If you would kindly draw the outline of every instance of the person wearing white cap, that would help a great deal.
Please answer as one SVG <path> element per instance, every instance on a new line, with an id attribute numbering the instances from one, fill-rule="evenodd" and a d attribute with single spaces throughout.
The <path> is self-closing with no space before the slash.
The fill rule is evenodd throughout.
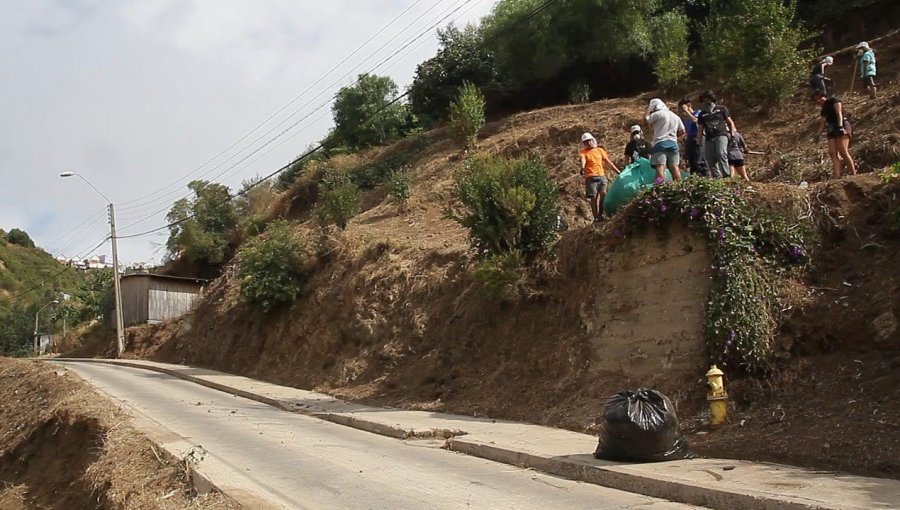
<path id="1" fill-rule="evenodd" d="M 651 150 L 650 144 L 643 137 L 642 129 L 640 125 L 633 125 L 630 129 L 631 137 L 624 150 L 624 156 L 628 159 L 629 163 L 636 163 L 642 154 L 649 154 Z"/>
<path id="2" fill-rule="evenodd" d="M 875 99 L 877 90 L 874 79 L 877 73 L 875 55 L 874 51 L 867 42 L 860 42 L 856 47 L 857 51 L 859 68 L 859 76 L 865 84 L 869 93 L 870 98 Z"/>
<path id="3" fill-rule="evenodd" d="M 832 56 L 826 56 L 818 61 L 818 62 L 814 67 L 810 76 L 810 85 L 813 89 L 813 95 L 820 93 L 827 96 L 826 82 L 832 81 L 824 75 L 827 67 L 833 65 L 834 61 Z"/>
<path id="4" fill-rule="evenodd" d="M 686 132 L 681 118 L 669 109 L 661 99 L 653 98 L 648 105 L 648 114 L 645 118 L 647 123 L 653 130 L 651 163 L 657 171 L 657 181 L 661 183 L 665 180 L 665 170 L 668 167 L 675 181 L 681 180 L 681 174 L 679 169 L 680 159 L 678 140 Z"/>
<path id="5" fill-rule="evenodd" d="M 585 195 L 590 201 L 593 218 L 595 222 L 603 220 L 603 202 L 606 196 L 609 182 L 606 175 L 605 165 L 607 165 L 618 173 L 619 169 L 609 158 L 607 151 L 598 145 L 597 141 L 591 133 L 585 132 L 581 137 L 582 147 L 579 153 L 581 174 L 585 181 Z"/>

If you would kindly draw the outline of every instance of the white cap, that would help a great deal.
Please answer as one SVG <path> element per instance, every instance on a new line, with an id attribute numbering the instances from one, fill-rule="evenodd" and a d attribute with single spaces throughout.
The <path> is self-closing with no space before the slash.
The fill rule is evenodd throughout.
<path id="1" fill-rule="evenodd" d="M 821 61 L 824 63 L 828 65 L 832 65 L 834 62 L 834 60 L 832 56 L 827 56 Z"/>
<path id="2" fill-rule="evenodd" d="M 630 133 L 632 134 L 636 132 L 641 132 L 642 130 L 641 126 L 639 125 L 632 125 L 630 129 Z"/>
<path id="3" fill-rule="evenodd" d="M 590 133 L 586 132 L 581 135 L 581 141 L 583 142 L 591 140 L 595 140 L 594 136 Z"/>
<path id="4" fill-rule="evenodd" d="M 866 50 L 866 51 L 870 50 L 870 48 L 867 42 L 863 41 L 865 42 L 860 42 L 860 43 L 856 45 L 856 49 L 861 50 Z"/>

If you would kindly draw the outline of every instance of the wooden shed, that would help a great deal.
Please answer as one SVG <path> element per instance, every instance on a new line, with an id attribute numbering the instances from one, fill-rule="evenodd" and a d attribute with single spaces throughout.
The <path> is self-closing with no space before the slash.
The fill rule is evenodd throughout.
<path id="1" fill-rule="evenodd" d="M 177 317 L 191 310 L 200 298 L 205 280 L 145 273 L 122 275 L 121 282 L 123 321 L 125 326 L 148 323 L 152 324 Z"/>

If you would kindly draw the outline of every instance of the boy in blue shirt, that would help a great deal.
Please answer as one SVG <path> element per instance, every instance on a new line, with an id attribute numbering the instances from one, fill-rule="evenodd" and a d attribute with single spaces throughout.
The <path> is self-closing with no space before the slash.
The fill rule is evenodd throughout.
<path id="1" fill-rule="evenodd" d="M 875 99 L 877 90 L 874 79 L 877 73 L 876 68 L 876 61 L 874 51 L 866 42 L 861 42 L 856 46 L 859 66 L 859 74 L 869 93 L 870 99 Z"/>

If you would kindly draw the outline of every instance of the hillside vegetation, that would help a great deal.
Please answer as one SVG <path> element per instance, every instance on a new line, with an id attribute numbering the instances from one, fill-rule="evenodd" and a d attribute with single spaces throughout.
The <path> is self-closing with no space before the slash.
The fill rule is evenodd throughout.
<path id="1" fill-rule="evenodd" d="M 899 179 L 881 173 L 900 159 L 899 37 L 895 34 L 874 42 L 879 52 L 879 99 L 849 93 L 851 51 L 834 52 L 842 65 L 831 74 L 854 124 L 853 152 L 862 175 L 832 181 L 825 142 L 817 136 L 818 108 L 810 104 L 807 90 L 792 80 L 780 104 L 749 100 L 735 92 L 723 97 L 752 150 L 763 153 L 748 158 L 751 185 L 698 179 L 649 191 L 607 223 L 592 223 L 576 161 L 580 134 L 590 130 L 620 163 L 628 127 L 642 117 L 651 97 L 697 96 L 700 84 L 680 84 L 677 95 L 658 90 L 633 96 L 535 110 L 494 119 L 463 145 L 447 126 L 405 133 L 401 141 L 360 150 L 335 150 L 300 163 L 235 207 L 243 223 L 229 233 L 208 228 L 218 239 L 199 238 L 225 261 L 194 314 L 167 323 L 128 330 L 129 355 L 209 367 L 373 403 L 522 420 L 589 431 L 608 394 L 645 385 L 659 388 L 675 402 L 692 440 L 704 454 L 786 462 L 888 476 L 900 474 L 894 452 L 900 450 L 900 328 L 898 210 Z M 712 433 L 705 428 L 706 406 L 703 376 L 711 362 L 724 364 L 731 396 L 732 423 Z M 112 338 L 98 335 L 86 340 L 76 355 L 112 354 Z M 547 211 L 558 212 L 569 229 L 548 235 Z M 183 229 L 173 233 L 175 255 L 193 253 L 180 245 Z"/>

